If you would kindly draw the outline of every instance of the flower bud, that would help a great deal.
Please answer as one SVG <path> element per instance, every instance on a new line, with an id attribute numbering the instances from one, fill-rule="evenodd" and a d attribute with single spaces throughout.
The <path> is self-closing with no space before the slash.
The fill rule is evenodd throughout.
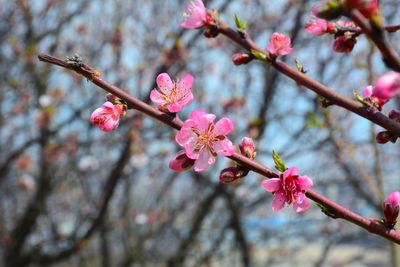
<path id="1" fill-rule="evenodd" d="M 240 53 L 236 53 L 232 56 L 232 60 L 235 65 L 240 65 L 249 63 L 253 58 L 248 54 L 247 53 L 243 53 L 239 52 Z"/>
<path id="2" fill-rule="evenodd" d="M 244 137 L 239 145 L 239 149 L 240 149 L 242 155 L 246 156 L 247 158 L 254 159 L 256 156 L 255 146 L 252 138 L 248 137 Z"/>
<path id="3" fill-rule="evenodd" d="M 187 157 L 184 150 L 180 150 L 170 162 L 169 164 L 169 168 L 177 172 L 178 172 L 191 168 L 194 164 L 195 162 L 196 161 Z"/>
<path id="4" fill-rule="evenodd" d="M 333 46 L 333 50 L 338 53 L 350 53 L 353 49 L 357 41 L 356 37 L 353 36 L 351 32 L 345 32 L 345 34 L 335 39 Z"/>
<path id="5" fill-rule="evenodd" d="M 398 138 L 391 133 L 392 132 L 386 131 L 382 131 L 377 134 L 376 139 L 377 143 L 382 144 L 384 144 L 390 141 L 393 143 L 395 143 L 397 139 Z"/>
<path id="6" fill-rule="evenodd" d="M 232 166 L 234 167 L 229 167 L 222 170 L 219 177 L 221 183 L 231 183 L 246 176 L 249 172 L 249 169 L 239 166 Z"/>
<path id="7" fill-rule="evenodd" d="M 400 111 L 395 109 L 394 109 L 390 111 L 388 115 L 389 118 L 398 122 L 400 122 Z"/>
<path id="8" fill-rule="evenodd" d="M 384 211 L 384 221 L 386 225 L 390 228 L 394 227 L 396 223 L 400 208 L 400 194 L 399 190 L 394 192 L 390 193 L 386 199 L 385 200 L 383 205 Z"/>

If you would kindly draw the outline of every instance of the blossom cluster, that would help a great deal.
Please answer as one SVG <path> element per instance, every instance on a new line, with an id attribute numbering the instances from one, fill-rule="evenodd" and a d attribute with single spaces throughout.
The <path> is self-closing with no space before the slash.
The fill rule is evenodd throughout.
<path id="1" fill-rule="evenodd" d="M 234 155 L 236 148 L 227 136 L 234 130 L 234 124 L 230 119 L 223 117 L 215 123 L 216 115 L 204 111 L 199 108 L 190 113 L 189 118 L 184 121 L 175 138 L 176 143 L 182 148 L 168 164 L 171 169 L 179 172 L 193 167 L 195 172 L 202 172 L 215 163 L 217 156 L 224 156 L 228 157 Z M 350 53 L 357 42 L 357 37 L 362 30 L 351 21 L 347 20 L 327 21 L 338 17 L 341 9 L 357 9 L 368 19 L 378 12 L 377 0 L 365 1 L 347 0 L 344 6 L 327 5 L 319 3 L 311 9 L 316 17 L 312 17 L 305 27 L 308 33 L 315 35 L 333 34 L 335 39 L 333 46 L 333 50 L 340 53 Z M 277 154 L 273 155 L 277 168 L 281 173 L 278 177 L 265 180 L 261 184 L 264 190 L 273 194 L 272 211 L 279 211 L 287 204 L 292 204 L 295 212 L 302 212 L 308 209 L 310 205 L 306 195 L 313 185 L 313 181 L 308 176 L 300 175 L 297 167 L 286 168 Z M 192 103 L 194 96 L 192 90 L 195 79 L 191 74 L 185 74 L 179 79 L 174 80 L 166 73 L 160 73 L 156 79 L 157 87 L 150 92 L 150 99 L 162 112 L 175 114 L 179 112 L 186 106 Z M 378 79 L 374 86 L 368 86 L 363 90 L 364 102 L 380 110 L 385 103 L 400 93 L 400 73 L 394 72 L 388 72 Z M 117 128 L 121 117 L 125 115 L 128 106 L 124 101 L 113 95 L 107 95 L 107 101 L 92 113 L 90 121 L 103 131 L 107 132 Z M 214 21 L 201 0 L 196 0 L 188 5 L 185 15 L 185 19 L 180 26 L 189 29 L 196 29 L 213 25 Z M 279 56 L 289 55 L 293 50 L 290 37 L 275 31 L 267 45 L 268 57 L 272 60 Z M 389 228 L 393 228 L 396 223 L 400 207 L 400 192 L 396 192 L 390 194 L 384 203 L 384 216 L 383 223 Z M 249 167 L 236 163 L 220 172 L 220 182 L 228 183 L 239 180 L 247 175 L 250 171 Z M 241 155 L 253 161 L 256 155 L 254 141 L 246 136 L 241 142 L 239 148 Z M 251 61 L 255 55 L 243 53 L 237 53 L 233 56 L 233 60 L 236 65 L 246 64 Z M 393 120 L 400 121 L 400 112 L 392 111 L 389 116 Z M 398 138 L 389 132 L 379 133 L 387 139 Z"/>

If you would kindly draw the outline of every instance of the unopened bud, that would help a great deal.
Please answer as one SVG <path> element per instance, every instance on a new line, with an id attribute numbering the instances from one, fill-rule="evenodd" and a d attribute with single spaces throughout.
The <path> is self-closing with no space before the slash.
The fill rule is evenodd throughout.
<path id="1" fill-rule="evenodd" d="M 389 227 L 389 228 L 393 228 L 395 226 L 400 209 L 400 194 L 399 190 L 394 192 L 390 193 L 386 199 L 385 200 L 383 205 L 384 211 L 384 219 L 385 225 Z"/>
<path id="2" fill-rule="evenodd" d="M 239 143 L 239 148 L 241 152 L 241 154 L 247 157 L 247 158 L 254 159 L 256 156 L 255 146 L 252 138 L 248 137 L 243 137 L 245 138 L 242 138 L 240 145 Z"/>
<path id="3" fill-rule="evenodd" d="M 229 167 L 222 170 L 219 177 L 221 183 L 231 183 L 246 176 L 249 172 L 249 169 L 239 166 L 235 166 L 233 167 Z"/>
<path id="4" fill-rule="evenodd" d="M 235 65 L 240 65 L 249 63 L 253 58 L 248 54 L 247 53 L 243 53 L 239 52 L 240 53 L 236 53 L 232 56 L 232 60 Z"/>
<path id="5" fill-rule="evenodd" d="M 400 122 L 400 111 L 395 109 L 394 109 L 390 111 L 388 115 L 390 119 L 395 120 L 395 121 Z"/>
<path id="6" fill-rule="evenodd" d="M 205 29 L 204 33 L 203 31 L 203 35 L 207 38 L 215 38 L 219 33 L 218 27 L 217 26 L 212 24 L 213 25 L 209 25 L 207 29 Z"/>
<path id="7" fill-rule="evenodd" d="M 377 134 L 376 139 L 377 143 L 382 144 L 384 144 L 390 141 L 390 142 L 395 143 L 397 139 L 398 138 L 391 133 L 392 132 L 386 131 L 382 131 Z"/>
<path id="8" fill-rule="evenodd" d="M 195 162 L 196 161 L 187 157 L 184 150 L 180 150 L 170 162 L 169 164 L 169 168 L 177 172 L 178 172 L 191 168 L 194 164 Z"/>

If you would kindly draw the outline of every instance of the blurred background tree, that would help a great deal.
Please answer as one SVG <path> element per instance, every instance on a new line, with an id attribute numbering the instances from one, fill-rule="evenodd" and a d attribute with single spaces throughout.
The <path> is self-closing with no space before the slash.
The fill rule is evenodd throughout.
<path id="1" fill-rule="evenodd" d="M 137 97 L 147 101 L 150 90 L 155 87 L 155 76 L 164 71 L 177 78 L 187 71 L 196 77 L 194 103 L 180 114 L 183 119 L 196 108 L 231 118 L 237 125 L 232 139 L 237 145 L 243 135 L 257 139 L 258 160 L 272 167 L 271 150 L 277 150 L 289 166 L 299 166 L 302 173 L 314 178 L 317 190 L 348 208 L 372 218 L 380 216 L 383 197 L 400 186 L 398 144 L 377 145 L 374 139 L 378 129 L 368 121 L 335 107 L 322 108 L 317 97 L 271 69 L 257 63 L 236 67 L 231 62 L 231 55 L 239 50 L 223 38 L 209 39 L 203 38 L 200 31 L 186 31 L 179 27 L 187 1 L 169 0 L 164 2 L 139 0 L 56 1 L 0 0 L 0 7 L 0 257 L 2 266 L 294 266 L 396 266 L 395 247 L 385 240 L 371 235 L 353 225 L 326 217 L 315 205 L 304 215 L 294 214 L 290 207 L 277 214 L 271 211 L 271 196 L 260 187 L 261 177 L 253 173 L 237 184 L 225 185 L 218 182 L 219 171 L 229 164 L 228 160 L 218 159 L 218 163 L 205 173 L 197 174 L 193 172 L 175 173 L 168 168 L 168 162 L 178 149 L 174 141 L 174 131 L 133 111 L 129 111 L 116 131 L 106 134 L 89 124 L 90 113 L 104 102 L 105 93 L 83 79 L 70 73 L 39 62 L 36 57 L 40 51 L 65 57 L 77 53 L 102 72 L 102 77 Z M 309 35 L 304 29 L 313 1 L 301 0 L 242 1 L 212 0 L 203 2 L 220 11 L 221 17 L 233 24 L 234 13 L 247 22 L 250 33 L 263 48 L 274 31 L 284 32 L 291 36 L 295 51 L 285 60 L 292 65 L 295 58 L 304 66 L 310 76 L 349 96 L 375 81 L 385 70 L 379 54 L 363 35 L 350 55 L 337 54 L 331 51 L 332 37 L 319 38 Z M 399 2 L 395 0 L 380 1 L 387 25 L 399 24 Z M 400 35 L 394 32 L 389 38 L 399 47 Z M 387 110 L 400 105 L 398 100 L 385 106 Z"/>

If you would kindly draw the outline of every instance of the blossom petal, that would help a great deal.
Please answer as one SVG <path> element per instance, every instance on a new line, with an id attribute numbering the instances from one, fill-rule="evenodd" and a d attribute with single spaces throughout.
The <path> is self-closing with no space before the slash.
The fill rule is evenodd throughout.
<path id="1" fill-rule="evenodd" d="M 272 178 L 270 179 L 264 180 L 262 183 L 262 187 L 268 192 L 275 192 L 279 190 L 281 188 L 282 184 L 282 180 L 279 178 Z"/>
<path id="2" fill-rule="evenodd" d="M 283 179 L 285 180 L 289 177 L 294 176 L 298 176 L 298 168 L 296 167 L 291 167 L 287 169 L 283 174 Z"/>
<path id="3" fill-rule="evenodd" d="M 172 113 L 176 113 L 182 110 L 183 106 L 184 105 L 182 105 L 178 102 L 174 103 L 170 104 L 172 105 L 168 105 L 168 111 Z"/>
<path id="4" fill-rule="evenodd" d="M 177 87 L 179 92 L 186 92 L 190 90 L 191 90 L 192 86 L 194 82 L 194 78 L 193 76 L 189 74 L 185 74 L 179 81 Z"/>
<path id="5" fill-rule="evenodd" d="M 305 176 L 299 176 L 296 183 L 298 187 L 299 190 L 307 190 L 313 186 L 313 182 L 309 177 Z"/>
<path id="6" fill-rule="evenodd" d="M 213 148 L 215 151 L 219 156 L 230 156 L 234 154 L 235 152 L 236 147 L 233 145 L 231 141 L 225 138 L 224 140 L 219 141 L 214 144 Z"/>
<path id="7" fill-rule="evenodd" d="M 186 106 L 192 103 L 194 97 L 192 92 L 190 92 L 182 96 L 181 97 L 177 102 L 177 103 L 183 107 L 184 106 Z"/>
<path id="8" fill-rule="evenodd" d="M 305 199 L 300 203 L 294 203 L 293 207 L 296 213 L 297 212 L 302 212 L 308 209 L 310 205 L 308 200 L 307 198 L 303 198 Z"/>
<path id="9" fill-rule="evenodd" d="M 154 89 L 150 92 L 150 98 L 152 102 L 159 106 L 163 106 L 163 105 L 167 104 L 167 102 L 164 97 L 158 90 Z"/>
<path id="10" fill-rule="evenodd" d="M 156 82 L 161 92 L 167 95 L 168 95 L 171 90 L 173 89 L 174 85 L 170 77 L 167 73 L 162 73 L 158 75 L 156 79 Z"/>
<path id="11" fill-rule="evenodd" d="M 286 197 L 283 191 L 277 191 L 274 196 L 272 203 L 272 210 L 275 212 L 281 210 L 284 206 L 286 199 Z"/>
<path id="12" fill-rule="evenodd" d="M 219 120 L 215 125 L 214 131 L 216 136 L 222 135 L 224 136 L 228 134 L 234 130 L 234 125 L 232 121 L 230 119 L 226 118 L 223 118 Z"/>
<path id="13" fill-rule="evenodd" d="M 194 170 L 197 172 L 199 172 L 203 171 L 208 168 L 208 166 L 212 165 L 215 163 L 215 159 L 212 155 L 210 151 L 207 149 L 203 149 L 199 156 L 199 157 L 195 162 L 194 166 Z"/>
<path id="14" fill-rule="evenodd" d="M 362 93 L 364 98 L 370 97 L 372 96 L 373 88 L 373 87 L 374 86 L 370 85 L 364 88 Z"/>
<path id="15" fill-rule="evenodd" d="M 184 145 L 192 142 L 194 140 L 192 139 L 197 139 L 197 138 L 193 131 L 188 127 L 182 127 L 181 129 L 176 135 L 175 139 L 178 144 L 182 146 L 184 146 Z"/>

